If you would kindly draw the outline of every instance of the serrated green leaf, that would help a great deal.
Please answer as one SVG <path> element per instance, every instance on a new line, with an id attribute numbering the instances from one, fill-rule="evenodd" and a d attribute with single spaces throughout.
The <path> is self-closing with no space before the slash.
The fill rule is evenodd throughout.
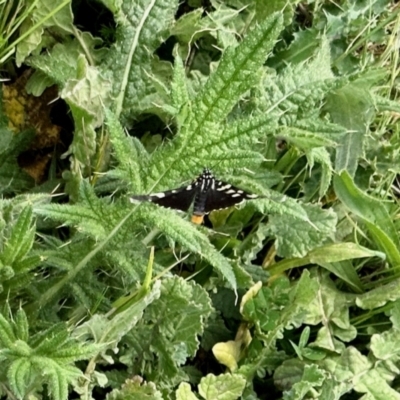
<path id="1" fill-rule="evenodd" d="M 315 160 L 321 164 L 322 172 L 320 181 L 319 192 L 319 198 L 322 198 L 326 193 L 329 188 L 332 178 L 333 172 L 332 163 L 331 165 L 330 155 L 327 150 L 324 147 L 314 148 L 305 153 L 312 170 L 314 162 Z"/>
<path id="2" fill-rule="evenodd" d="M 308 251 L 320 246 L 334 233 L 336 229 L 337 217 L 335 213 L 332 209 L 325 210 L 310 204 L 304 204 L 303 209 L 307 212 L 308 220 L 302 219 L 302 220 L 293 218 L 293 216 L 288 214 L 277 216 L 274 215 L 270 216 L 270 222 L 269 226 L 271 234 L 276 237 L 276 246 L 278 255 L 282 257 L 302 257 L 306 255 Z"/>
<path id="3" fill-rule="evenodd" d="M 138 374 L 143 374 L 146 370 L 146 375 L 151 376 L 153 381 L 168 383 L 177 382 L 185 376 L 180 371 L 179 367 L 185 363 L 188 357 L 192 357 L 195 353 L 199 346 L 198 335 L 201 335 L 204 329 L 204 323 L 211 311 L 210 299 L 204 289 L 193 282 L 187 282 L 181 278 L 176 277 L 163 280 L 161 288 L 161 296 L 149 306 L 135 330 L 128 335 L 130 352 L 120 358 L 121 362 L 131 365 Z M 137 359 L 143 360 L 140 365 L 136 363 Z"/>
<path id="4" fill-rule="evenodd" d="M 303 119 L 306 115 L 309 120 L 317 108 L 319 110 L 320 102 L 324 99 L 326 91 L 335 86 L 334 76 L 331 70 L 330 53 L 330 45 L 328 39 L 322 38 L 320 47 L 313 57 L 305 63 L 300 63 L 296 65 L 289 64 L 279 75 L 272 74 L 266 75 L 263 86 L 255 100 L 257 105 L 261 112 L 268 110 L 280 110 L 282 114 L 281 121 L 284 125 L 289 125 L 298 119 Z"/>
<path id="5" fill-rule="evenodd" d="M 235 400 L 239 398 L 242 394 L 246 384 L 246 380 L 244 379 L 242 375 L 236 374 L 224 374 L 216 376 L 212 374 L 208 374 L 206 377 L 202 378 L 199 387 L 199 392 L 202 397 L 207 400 Z"/>
<path id="6" fill-rule="evenodd" d="M 217 69 L 210 77 L 206 84 L 193 102 L 190 112 L 184 125 L 175 139 L 162 149 L 154 154 L 151 160 L 149 172 L 146 177 L 148 181 L 146 187 L 150 189 L 158 183 L 162 188 L 177 179 L 177 171 L 184 171 L 183 179 L 192 177 L 195 170 L 202 168 L 196 164 L 196 159 L 211 160 L 219 161 L 220 157 L 226 157 L 226 149 L 233 145 L 236 153 L 238 149 L 236 145 L 242 139 L 250 143 L 257 141 L 256 135 L 252 136 L 254 129 L 249 129 L 254 122 L 260 122 L 253 120 L 243 122 L 234 129 L 235 124 L 232 124 L 230 131 L 224 131 L 222 123 L 232 109 L 248 89 L 252 87 L 258 79 L 258 72 L 282 27 L 282 22 L 280 17 L 274 14 L 252 30 L 241 43 L 234 49 L 230 48 L 225 51 Z M 264 119 L 274 120 L 269 116 L 264 116 Z M 231 133 L 234 140 L 230 140 Z M 265 133 L 265 123 L 263 129 Z"/>
<path id="7" fill-rule="evenodd" d="M 357 306 L 363 309 L 367 310 L 371 310 L 375 308 L 381 307 L 390 301 L 397 301 L 400 297 L 400 280 L 396 279 L 389 283 L 378 287 L 374 288 L 368 292 L 357 296 L 356 301 Z"/>
<path id="8" fill-rule="evenodd" d="M 64 323 L 60 323 L 54 325 L 48 329 L 44 332 L 42 332 L 40 337 L 35 338 L 33 344 L 36 354 L 43 356 L 44 355 L 51 355 L 53 351 L 54 351 L 61 346 L 68 340 L 69 334 L 66 326 Z"/>
<path id="9" fill-rule="evenodd" d="M 206 236 L 196 228 L 193 224 L 186 221 L 179 217 L 176 212 L 169 209 L 162 209 L 152 204 L 143 204 L 138 212 L 142 215 L 144 220 L 152 226 L 156 227 L 167 236 L 173 239 L 191 251 L 199 254 L 221 273 L 221 274 L 228 282 L 235 291 L 236 287 L 236 280 L 231 267 L 227 259 L 220 254 L 211 244 Z"/>
<path id="10" fill-rule="evenodd" d="M 189 97 L 188 88 L 187 88 L 185 71 L 182 59 L 180 57 L 177 53 L 175 57 L 173 80 L 171 86 L 171 93 L 172 103 L 175 108 L 179 111 L 183 106 L 189 102 Z"/>
<path id="11" fill-rule="evenodd" d="M 12 389 L 15 395 L 20 399 L 24 398 L 27 390 L 32 382 L 32 378 L 31 364 L 28 359 L 24 358 L 20 358 L 13 361 L 10 365 L 7 372 L 7 378 Z"/>
<path id="12" fill-rule="evenodd" d="M 29 338 L 29 326 L 27 317 L 23 309 L 21 308 L 16 312 L 15 319 L 15 333 L 17 338 L 23 341 L 27 342 Z"/>
<path id="13" fill-rule="evenodd" d="M 147 111 L 153 108 L 153 102 L 160 103 L 160 98 L 156 96 L 157 92 L 153 82 L 157 80 L 162 83 L 164 76 L 156 72 L 153 68 L 154 52 L 166 37 L 169 26 L 173 19 L 178 6 L 178 2 L 171 0 L 156 0 L 151 2 L 141 0 L 132 5 L 130 1 L 124 0 L 118 13 L 114 17 L 117 24 L 117 41 L 109 51 L 104 63 L 101 67 L 113 83 L 112 93 L 116 98 L 116 105 L 115 112 L 117 117 L 122 116 L 124 120 L 131 120 L 134 115 L 142 111 Z"/>
<path id="14" fill-rule="evenodd" d="M 73 17 L 70 6 L 69 0 L 59 0 L 56 4 L 48 0 L 41 0 L 35 4 L 37 6 L 30 9 L 29 18 L 25 19 L 21 27 L 22 33 L 30 33 L 26 38 L 17 45 L 16 58 L 17 65 L 20 66 L 27 56 L 41 44 L 45 30 L 45 28 L 50 28 L 57 29 L 58 34 L 65 33 L 71 34 L 75 33 L 73 25 Z"/>
<path id="15" fill-rule="evenodd" d="M 148 159 L 148 153 L 138 139 L 134 137 L 127 136 L 118 120 L 110 110 L 106 109 L 105 112 L 107 125 L 110 133 L 110 137 L 116 157 L 123 172 L 125 178 L 129 183 L 129 184 L 135 191 L 140 192 L 143 190 L 142 185 L 141 176 Z"/>
<path id="16" fill-rule="evenodd" d="M 80 32 L 75 26 L 74 31 L 79 37 L 73 39 L 65 38 L 62 43 L 57 43 L 51 49 L 47 48 L 47 52 L 31 56 L 27 61 L 28 65 L 34 67 L 35 71 L 29 79 L 27 83 L 27 91 L 38 96 L 47 87 L 57 83 L 62 89 L 68 81 L 76 79 L 77 75 L 77 65 L 79 57 L 83 54 L 83 46 L 87 56 L 89 54 L 93 63 L 99 62 L 101 58 L 104 54 L 104 50 L 98 49 L 102 42 L 100 38 L 95 38 L 88 32 Z"/>
<path id="17" fill-rule="evenodd" d="M 74 138 L 69 150 L 74 156 L 78 162 L 85 166 L 91 166 L 91 157 L 95 154 L 96 146 L 96 134 L 95 129 L 102 124 L 104 116 L 104 110 L 103 105 L 108 99 L 110 88 L 110 84 L 100 73 L 97 69 L 89 65 L 85 57 L 80 55 L 77 61 L 77 74 L 76 79 L 71 79 L 67 81 L 61 93 L 61 97 L 66 101 L 70 108 L 75 122 L 75 127 Z"/>
<path id="18" fill-rule="evenodd" d="M 157 390 L 156 385 L 152 382 L 143 382 L 142 378 L 136 375 L 134 378 L 126 380 L 121 389 L 115 389 L 111 392 L 107 394 L 106 399 L 109 400 L 162 400 L 163 396 L 159 390 Z"/>
<path id="19" fill-rule="evenodd" d="M 316 365 L 305 365 L 301 379 L 301 381 L 294 384 L 291 389 L 289 393 L 285 393 L 283 399 L 288 400 L 303 399 L 311 389 L 320 387 L 326 378 L 326 373 L 322 370 Z"/>
<path id="20" fill-rule="evenodd" d="M 12 348 L 13 344 L 17 339 L 14 334 L 12 327 L 9 321 L 6 320 L 2 314 L 0 314 L 0 341 L 4 347 L 8 348 Z"/>
<path id="21" fill-rule="evenodd" d="M 5 248 L 1 257 L 2 262 L 6 265 L 12 265 L 16 261 L 18 261 L 24 258 L 31 248 L 33 244 L 35 232 L 35 228 L 32 224 L 33 220 L 31 207 L 26 207 L 21 212 L 15 225 L 13 226 L 11 235 L 7 241 Z"/>
<path id="22" fill-rule="evenodd" d="M 84 232 L 98 239 L 105 237 L 106 233 L 97 213 L 89 208 L 79 205 L 68 205 L 51 204 L 47 205 L 41 205 L 34 207 L 34 212 L 45 217 L 49 217 L 57 221 L 61 221 L 65 226 L 78 226 Z"/>

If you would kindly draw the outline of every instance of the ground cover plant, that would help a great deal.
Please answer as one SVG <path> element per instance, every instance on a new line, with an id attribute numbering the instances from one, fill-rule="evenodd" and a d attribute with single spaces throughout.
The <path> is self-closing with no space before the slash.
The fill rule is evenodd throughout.
<path id="1" fill-rule="evenodd" d="M 34 0 L 27 2 L 0 2 L 0 59 L 2 70 L 0 157 L 0 393 L 3 399 L 172 399 L 183 400 L 286 399 L 399 399 L 400 321 L 399 173 L 398 36 L 400 20 L 398 3 L 385 0 L 353 1 L 281 1 L 238 0 L 224 1 L 129 0 L 93 2 Z M 162 192 L 190 184 L 208 166 L 218 179 L 258 196 L 241 205 L 211 212 L 202 226 L 191 223 L 191 212 L 183 213 L 148 202 L 130 202 L 130 196 Z"/>

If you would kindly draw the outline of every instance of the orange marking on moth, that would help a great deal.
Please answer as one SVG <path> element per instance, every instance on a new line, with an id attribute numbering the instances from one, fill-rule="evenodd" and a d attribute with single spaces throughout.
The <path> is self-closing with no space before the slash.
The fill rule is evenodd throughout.
<path id="1" fill-rule="evenodd" d="M 192 215 L 191 220 L 192 223 L 200 225 L 202 224 L 204 219 L 204 215 Z"/>

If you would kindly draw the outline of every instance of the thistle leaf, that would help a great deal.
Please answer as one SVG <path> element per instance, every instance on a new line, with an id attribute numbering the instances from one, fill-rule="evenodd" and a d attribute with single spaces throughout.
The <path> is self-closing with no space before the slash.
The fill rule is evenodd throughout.
<path id="1" fill-rule="evenodd" d="M 118 119 L 121 115 L 123 120 L 129 122 L 134 115 L 154 108 L 152 102 L 160 99 L 154 96 L 157 92 L 152 80 L 158 78 L 162 81 L 162 77 L 155 74 L 152 62 L 156 62 L 153 54 L 166 37 L 169 25 L 172 23 L 178 4 L 175 0 L 156 0 L 149 2 L 145 0 L 140 0 L 133 4 L 127 0 L 120 2 L 120 7 L 115 16 L 117 27 L 117 42 L 109 51 L 106 59 L 101 68 L 113 83 L 112 93 L 116 98 L 116 104 L 115 113 Z"/>
<path id="2" fill-rule="evenodd" d="M 175 211 L 168 209 L 162 209 L 152 204 L 143 204 L 138 211 L 145 221 L 152 226 L 157 228 L 162 232 L 183 246 L 187 249 L 200 255 L 219 271 L 233 289 L 236 290 L 236 280 L 231 266 L 225 257 L 220 254 L 211 244 L 206 236 L 197 229 L 193 224 L 188 222 L 177 216 Z"/>

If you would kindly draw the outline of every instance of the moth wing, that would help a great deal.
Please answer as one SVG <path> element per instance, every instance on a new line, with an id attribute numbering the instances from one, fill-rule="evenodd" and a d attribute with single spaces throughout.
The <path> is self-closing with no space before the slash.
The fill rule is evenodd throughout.
<path id="1" fill-rule="evenodd" d="M 187 211 L 193 201 L 195 194 L 196 189 L 194 185 L 190 185 L 188 186 L 182 187 L 172 190 L 164 192 L 147 195 L 139 195 L 130 197 L 131 202 L 136 200 L 141 201 L 149 201 L 164 207 L 183 211 Z"/>
<path id="2" fill-rule="evenodd" d="M 226 208 L 242 203 L 244 200 L 257 198 L 258 196 L 247 192 L 227 183 L 220 181 L 216 181 L 215 189 L 208 189 L 205 205 L 205 213 L 208 213 L 212 211 Z"/>

